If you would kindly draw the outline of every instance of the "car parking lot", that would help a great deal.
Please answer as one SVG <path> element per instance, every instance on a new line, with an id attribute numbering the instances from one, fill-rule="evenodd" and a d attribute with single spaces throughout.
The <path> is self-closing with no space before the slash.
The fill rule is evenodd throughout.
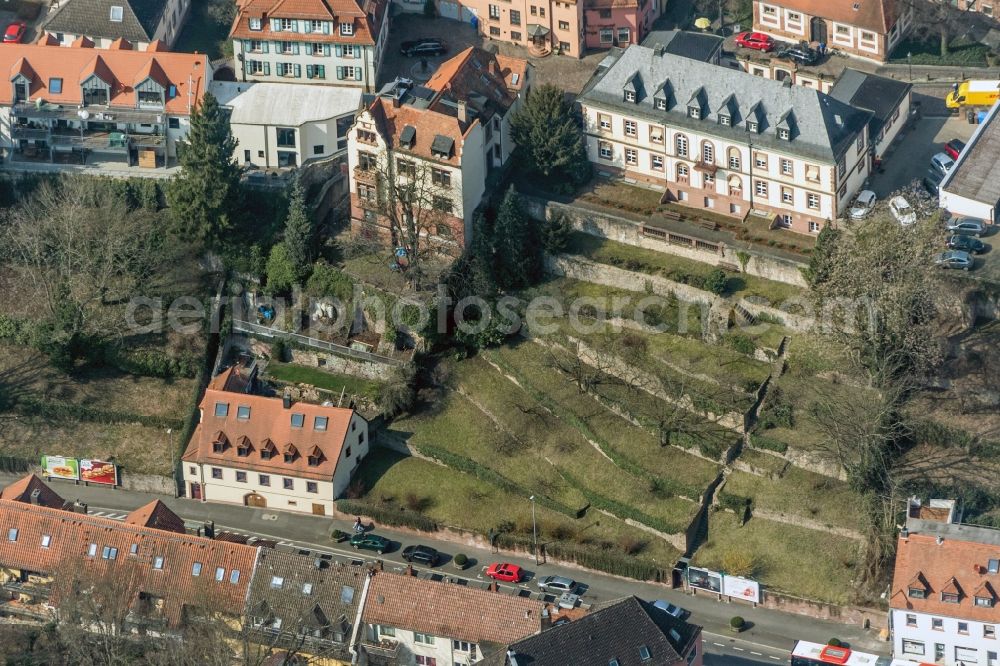
<path id="1" fill-rule="evenodd" d="M 396 14 L 392 19 L 389 41 L 379 77 L 380 86 L 400 76 L 424 82 L 439 64 L 470 46 L 495 46 L 499 54 L 527 59 L 534 67 L 534 80 L 536 85 L 540 83 L 552 83 L 572 93 L 580 92 L 595 70 L 598 63 L 606 56 L 606 52 L 591 53 L 581 59 L 553 54 L 543 58 L 536 58 L 529 56 L 526 48 L 505 42 L 489 40 L 478 34 L 476 28 L 469 23 L 443 18 L 429 18 L 415 14 Z M 423 70 L 421 58 L 400 55 L 400 44 L 404 41 L 420 40 L 424 38 L 439 38 L 447 44 L 447 53 L 442 56 L 426 59 L 427 67 Z"/>
<path id="2" fill-rule="evenodd" d="M 956 138 L 967 142 L 975 129 L 976 125 L 970 125 L 963 115 L 947 117 L 922 117 L 904 134 L 897 138 L 896 142 L 885 159 L 882 171 L 874 175 L 866 188 L 874 191 L 880 200 L 886 198 L 892 193 L 909 186 L 913 181 L 922 179 L 929 169 L 931 158 L 936 154 L 943 151 L 945 142 Z"/>

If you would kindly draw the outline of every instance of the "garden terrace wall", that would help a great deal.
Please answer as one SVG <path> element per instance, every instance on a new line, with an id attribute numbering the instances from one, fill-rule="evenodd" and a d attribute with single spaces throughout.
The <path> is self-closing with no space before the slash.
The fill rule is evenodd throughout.
<path id="1" fill-rule="evenodd" d="M 537 220 L 550 219 L 555 214 L 563 214 L 576 230 L 595 236 L 664 253 L 671 254 L 704 263 L 728 268 L 742 266 L 736 250 L 723 243 L 705 241 L 703 245 L 718 247 L 717 251 L 696 248 L 698 239 L 692 236 L 690 245 L 680 245 L 643 234 L 643 227 L 640 223 L 606 212 L 600 212 L 574 205 L 561 203 L 530 196 L 522 196 L 523 203 L 528 214 Z M 739 249 L 750 256 L 743 271 L 748 274 L 801 287 L 807 286 L 801 270 L 806 264 L 752 250 Z"/>

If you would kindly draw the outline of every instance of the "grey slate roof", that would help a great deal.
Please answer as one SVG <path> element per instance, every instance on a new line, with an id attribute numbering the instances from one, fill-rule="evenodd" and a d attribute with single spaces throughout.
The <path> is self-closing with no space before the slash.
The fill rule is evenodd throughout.
<path id="1" fill-rule="evenodd" d="M 131 42 L 150 42 L 167 7 L 167 0 L 70 0 L 52 15 L 43 28 L 52 33 L 60 32 L 112 39 L 123 38 Z M 123 7 L 123 21 L 114 22 L 110 20 L 112 6 Z"/>
<path id="2" fill-rule="evenodd" d="M 564 666 L 569 663 L 578 666 L 607 666 L 613 658 L 621 666 L 671 666 L 684 663 L 684 656 L 702 628 L 673 617 L 633 595 L 598 607 L 580 619 L 553 627 L 517 642 L 491 655 L 481 662 L 481 666 Z M 640 649 L 644 645 L 650 652 L 650 660 L 644 661 L 640 655 Z M 514 663 L 508 655 L 508 651 L 514 653 Z"/>
<path id="3" fill-rule="evenodd" d="M 642 46 L 653 48 L 658 44 L 664 47 L 666 53 L 687 57 L 705 62 L 709 62 L 717 56 L 722 49 L 724 38 L 712 34 L 677 30 L 655 30 L 650 32 L 642 42 Z"/>
<path id="4" fill-rule="evenodd" d="M 737 143 L 745 143 L 751 138 L 754 145 L 835 164 L 854 142 L 871 117 L 871 112 L 858 109 L 811 88 L 784 85 L 780 82 L 755 76 L 745 72 L 669 54 L 657 56 L 651 48 L 633 45 L 623 51 L 609 55 L 601 64 L 597 75 L 590 81 L 578 100 L 583 105 L 614 110 L 627 115 L 707 134 Z M 708 110 L 697 119 L 688 117 L 687 102 L 700 90 Z M 778 138 L 778 126 L 790 110 L 794 113 L 795 128 L 789 141 Z M 729 127 L 720 124 L 717 111 L 731 96 L 730 104 L 738 110 Z M 654 108 L 654 93 L 668 83 L 671 94 L 666 111 Z M 755 115 L 760 125 L 758 134 L 745 132 L 745 121 Z M 624 91 L 628 85 L 637 90 L 637 102 L 625 102 Z"/>
<path id="5" fill-rule="evenodd" d="M 326 640 L 342 645 L 342 653 L 347 654 L 347 647 L 360 602 L 362 590 L 369 572 L 365 567 L 348 565 L 262 547 L 248 594 L 247 613 L 268 625 L 280 617 L 282 631 L 295 632 L 301 627 L 311 631 L 320 630 Z M 280 588 L 272 587 L 272 579 L 276 575 L 283 580 Z M 213 575 L 212 571 L 202 575 Z"/>
<path id="6" fill-rule="evenodd" d="M 956 164 L 948 173 L 942 182 L 941 188 L 949 193 L 992 206 L 1000 206 L 1000 105 L 994 105 L 984 122 L 978 126 Z"/>
<path id="7" fill-rule="evenodd" d="M 830 91 L 829 95 L 852 106 L 873 112 L 873 116 L 869 124 L 869 136 L 877 136 L 898 108 L 901 102 L 910 92 L 912 85 L 904 82 L 847 68 Z"/>

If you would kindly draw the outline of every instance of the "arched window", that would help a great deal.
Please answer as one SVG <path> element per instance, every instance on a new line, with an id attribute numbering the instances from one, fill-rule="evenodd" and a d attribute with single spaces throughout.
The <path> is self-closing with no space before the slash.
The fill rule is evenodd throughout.
<path id="1" fill-rule="evenodd" d="M 683 182 L 687 182 L 689 177 L 689 169 L 688 165 L 684 164 L 678 164 L 676 168 L 677 180 Z"/>
<path id="2" fill-rule="evenodd" d="M 708 164 L 714 164 L 714 146 L 710 141 L 705 141 L 702 145 L 702 159 L 703 163 Z"/>
<path id="3" fill-rule="evenodd" d="M 681 134 L 677 134 L 675 138 L 675 144 L 676 152 L 677 156 L 684 157 L 688 157 L 688 140 L 686 136 Z"/>
<path id="4" fill-rule="evenodd" d="M 739 149 L 735 147 L 730 147 L 728 150 L 728 159 L 729 169 L 737 171 L 741 169 L 741 157 Z"/>
<path id="5" fill-rule="evenodd" d="M 740 177 L 736 175 L 732 175 L 728 179 L 729 196 L 740 196 L 742 191 L 742 181 Z"/>

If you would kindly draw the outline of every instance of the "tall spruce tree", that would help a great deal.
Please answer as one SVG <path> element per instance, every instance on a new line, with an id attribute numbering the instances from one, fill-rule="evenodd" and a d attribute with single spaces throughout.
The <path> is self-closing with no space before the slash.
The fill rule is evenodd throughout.
<path id="1" fill-rule="evenodd" d="M 537 227 L 524 211 L 518 193 L 511 187 L 504 196 L 498 209 L 493 227 L 494 273 L 496 284 L 504 290 L 524 288 L 536 282 L 541 274 L 542 250 Z"/>
<path id="2" fill-rule="evenodd" d="M 192 114 L 187 144 L 180 155 L 181 173 L 170 181 L 166 190 L 166 197 L 177 232 L 189 238 L 204 241 L 211 245 L 218 245 L 229 225 L 239 202 L 240 170 L 235 158 L 236 140 L 232 134 L 227 116 L 212 94 L 206 93 L 201 102 Z"/>
<path id="3" fill-rule="evenodd" d="M 309 275 L 314 257 L 314 246 L 315 226 L 306 202 L 305 190 L 300 181 L 299 177 L 295 177 L 291 186 L 288 213 L 286 218 L 284 234 L 284 242 L 287 249 L 288 259 L 291 263 L 297 280 L 303 280 Z"/>
<path id="4" fill-rule="evenodd" d="M 512 136 L 527 167 L 533 172 L 554 183 L 567 182 L 578 185 L 587 181 L 590 176 L 590 165 L 587 158 L 582 130 L 575 118 L 562 90 L 551 84 L 544 84 L 533 90 L 531 95 L 512 119 Z"/>

